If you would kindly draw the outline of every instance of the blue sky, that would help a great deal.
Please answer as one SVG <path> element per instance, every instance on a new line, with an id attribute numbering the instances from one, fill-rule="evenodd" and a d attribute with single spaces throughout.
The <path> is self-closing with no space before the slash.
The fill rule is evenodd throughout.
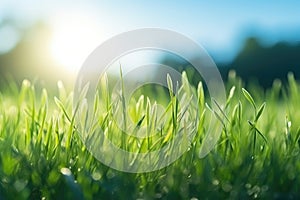
<path id="1" fill-rule="evenodd" d="M 25 1 L 9 0 L 1 0 L 0 7 L 0 23 L 3 16 L 12 16 L 25 26 L 37 20 L 42 19 L 51 21 L 51 18 L 59 13 L 77 12 L 83 15 L 91 15 L 90 19 L 95 21 L 95 26 L 102 30 L 104 39 L 128 30 L 146 27 L 157 27 L 171 29 L 187 35 L 202 45 L 218 60 L 224 60 L 232 58 L 239 49 L 242 41 L 247 34 L 262 35 L 266 44 L 271 44 L 277 41 L 282 40 L 293 42 L 300 42 L 300 1 L 283 0 L 275 1 L 268 0 L 264 1 L 218 1 L 214 0 L 210 1 L 160 1 L 156 0 L 148 1 L 141 1 L 137 0 L 131 1 L 60 1 L 56 0 L 39 2 L 32 0 Z"/>

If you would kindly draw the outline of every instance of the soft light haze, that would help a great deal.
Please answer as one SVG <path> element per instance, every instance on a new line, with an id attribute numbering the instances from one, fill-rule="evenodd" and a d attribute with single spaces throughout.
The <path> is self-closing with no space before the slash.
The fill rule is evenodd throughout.
<path id="1" fill-rule="evenodd" d="M 241 47 L 242 41 L 249 35 L 262 37 L 265 44 L 269 45 L 281 40 L 293 43 L 300 41 L 300 22 L 299 1 L 256 1 L 247 2 L 235 1 L 162 1 L 132 1 L 128 2 L 122 1 L 75 1 L 45 1 L 41 3 L 32 0 L 26 1 L 2 0 L 0 4 L 0 22 L 6 17 L 11 17 L 17 21 L 19 30 L 40 20 L 44 21 L 52 27 L 54 34 L 49 48 L 55 60 L 61 64 L 68 66 L 80 65 L 88 54 L 103 41 L 117 34 L 134 29 L 148 27 L 156 27 L 170 29 L 185 34 L 205 47 L 217 62 L 227 62 L 233 59 L 237 52 Z M 18 41 L 18 30 L 1 26 L 0 31 L 0 53 L 11 50 Z"/>

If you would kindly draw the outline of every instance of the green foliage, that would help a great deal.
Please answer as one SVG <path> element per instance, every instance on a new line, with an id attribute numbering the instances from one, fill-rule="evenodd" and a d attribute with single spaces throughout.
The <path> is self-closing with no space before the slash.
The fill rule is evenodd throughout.
<path id="1" fill-rule="evenodd" d="M 92 132 L 100 127 L 116 145 L 133 152 L 147 152 L 159 149 L 165 145 L 173 145 L 172 138 L 180 132 L 197 131 L 194 138 L 182 138 L 183 142 L 191 141 L 189 150 L 174 163 L 166 168 L 149 173 L 132 174 L 116 171 L 102 164 L 91 155 L 81 141 L 75 121 L 76 113 L 86 109 L 85 96 L 89 86 L 85 86 L 73 111 L 73 94 L 66 91 L 62 83 L 58 83 L 58 97 L 47 93 L 46 89 L 37 92 L 34 85 L 25 80 L 19 89 L 8 92 L 0 93 L 0 199 L 136 199 L 140 198 L 147 199 L 159 198 L 168 199 L 184 199 L 199 198 L 218 199 L 222 198 L 245 199 L 253 198 L 270 199 L 293 199 L 300 198 L 299 186 L 300 182 L 300 112 L 298 108 L 300 100 L 300 87 L 291 73 L 288 77 L 289 83 L 285 88 L 276 80 L 270 90 L 261 93 L 259 86 L 246 90 L 238 77 L 231 72 L 228 82 L 228 97 L 224 108 L 214 100 L 210 101 L 200 81 L 197 88 L 190 86 L 187 79 L 187 75 L 183 72 L 181 88 L 173 83 L 170 76 L 166 77 L 169 89 L 169 101 L 164 111 L 160 111 L 157 103 L 142 95 L 130 100 L 130 104 L 125 109 L 125 98 L 123 92 L 115 99 L 109 95 L 107 76 L 101 83 L 105 89 L 96 93 L 92 111 L 92 121 L 86 122 L 89 113 L 81 117 L 83 127 L 89 127 Z M 209 126 L 210 113 L 222 122 L 223 128 L 221 137 L 212 151 L 203 159 L 198 158 L 198 153 Z M 118 114 L 120 118 L 126 121 L 128 117 L 127 110 L 134 126 L 125 123 L 124 129 L 137 132 L 143 128 L 150 137 L 138 140 L 117 130 L 113 117 Z M 212 109 L 211 104 L 216 104 L 217 111 Z"/>

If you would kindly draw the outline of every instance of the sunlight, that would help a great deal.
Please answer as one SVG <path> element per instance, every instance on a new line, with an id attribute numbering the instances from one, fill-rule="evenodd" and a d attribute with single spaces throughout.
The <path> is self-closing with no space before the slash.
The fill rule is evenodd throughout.
<path id="1" fill-rule="evenodd" d="M 53 35 L 51 45 L 51 51 L 52 55 L 56 62 L 70 72 L 78 72 L 82 64 L 89 54 L 98 46 L 101 41 L 101 36 L 100 32 L 97 28 L 97 26 L 92 19 L 93 18 L 86 15 L 74 14 L 68 15 L 60 15 L 54 20 L 53 27 Z"/>

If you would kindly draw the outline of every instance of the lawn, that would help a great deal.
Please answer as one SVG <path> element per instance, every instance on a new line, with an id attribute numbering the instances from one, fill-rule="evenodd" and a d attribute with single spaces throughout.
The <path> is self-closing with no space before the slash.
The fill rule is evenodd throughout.
<path id="1" fill-rule="evenodd" d="M 227 95 L 226 105 L 220 106 L 217 101 L 212 101 L 201 83 L 195 87 L 189 85 L 185 74 L 183 74 L 182 86 L 175 92 L 175 86 L 168 80 L 170 92 L 168 97 L 163 91 L 158 96 L 164 99 L 165 108 L 160 111 L 153 98 L 136 94 L 129 102 L 128 108 L 124 109 L 124 96 L 111 97 L 105 81 L 100 84 L 108 90 L 102 90 L 96 93 L 92 106 L 92 114 L 85 110 L 87 105 L 82 94 L 78 101 L 74 101 L 72 91 L 67 91 L 59 81 L 57 92 L 52 92 L 48 89 L 38 88 L 38 83 L 34 84 L 25 79 L 20 86 L 12 82 L 0 94 L 0 199 L 225 199 L 300 199 L 300 86 L 294 78 L 293 74 L 288 74 L 288 84 L 282 84 L 279 80 L 275 80 L 272 88 L 266 90 L 255 84 L 246 84 L 231 71 L 226 85 Z M 178 147 L 174 141 L 175 135 L 188 133 L 194 137 L 182 137 L 182 142 L 188 144 L 187 151 L 169 166 L 151 172 L 137 173 L 122 172 L 102 164 L 89 152 L 94 150 L 91 141 L 103 146 L 103 137 L 108 138 L 116 146 L 130 152 L 145 153 L 168 147 L 164 159 L 170 159 Z M 199 155 L 200 150 L 209 126 L 211 117 L 215 117 L 222 126 L 221 135 L 211 152 L 202 159 Z M 117 156 L 111 155 L 104 158 L 120 166 L 127 163 L 139 163 L 138 159 L 133 158 L 128 162 Z M 152 137 L 138 138 L 123 132 L 145 133 Z M 157 159 L 153 164 L 153 168 L 160 164 Z M 125 122 L 120 128 L 117 120 Z M 134 126 L 128 125 L 127 120 L 131 121 Z M 102 133 L 96 138 L 95 133 Z"/>

